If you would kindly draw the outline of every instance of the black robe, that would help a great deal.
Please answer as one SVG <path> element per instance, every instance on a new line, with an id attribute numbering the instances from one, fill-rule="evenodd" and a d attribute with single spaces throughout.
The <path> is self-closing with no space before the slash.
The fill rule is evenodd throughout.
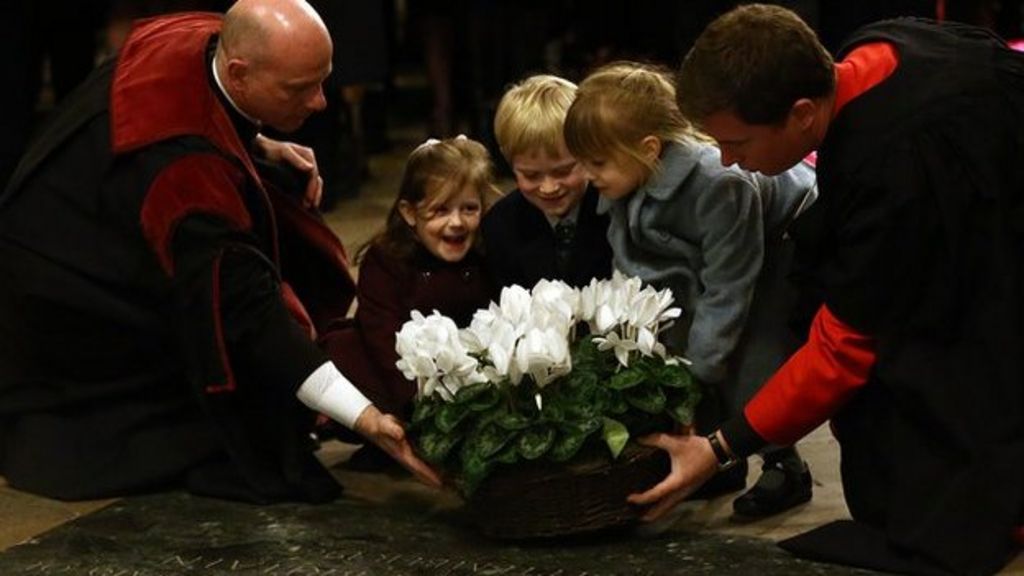
<path id="1" fill-rule="evenodd" d="M 338 494 L 338 486 L 314 458 L 308 434 L 314 416 L 295 399 L 296 387 L 327 358 L 312 342 L 314 328 L 345 312 L 354 292 L 340 243 L 320 221 L 261 180 L 245 144 L 256 134 L 230 112 L 210 78 L 210 53 L 221 20 L 217 15 L 199 13 L 155 19 L 134 29 L 116 62 L 104 65 L 54 113 L 0 199 L 0 468 L 13 487 L 53 497 L 70 499 L 102 497 L 183 484 L 198 493 L 257 501 L 288 499 L 322 500 Z"/>
<path id="2" fill-rule="evenodd" d="M 833 121 L 818 156 L 819 200 L 791 233 L 798 237 L 800 263 L 810 272 L 830 311 L 854 329 L 875 339 L 877 359 L 865 387 L 832 420 L 841 448 L 844 493 L 854 519 L 907 564 L 899 570 L 986 573 L 999 569 L 1015 553 L 1011 530 L 1024 519 L 1024 58 L 981 29 L 913 20 L 896 20 L 865 27 L 852 37 L 843 52 L 867 42 L 892 42 L 898 53 L 899 65 L 890 78 L 848 103 Z M 856 543 L 839 544 L 854 553 Z"/>

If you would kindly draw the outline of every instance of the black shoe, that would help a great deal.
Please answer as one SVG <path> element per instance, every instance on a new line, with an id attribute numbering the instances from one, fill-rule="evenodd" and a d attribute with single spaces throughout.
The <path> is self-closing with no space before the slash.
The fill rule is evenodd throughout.
<path id="1" fill-rule="evenodd" d="M 746 460 L 742 460 L 733 467 L 725 471 L 718 473 L 710 479 L 695 492 L 686 498 L 692 500 L 711 499 L 729 493 L 735 492 L 746 488 L 746 479 L 748 472 L 748 465 Z"/>
<path id="2" fill-rule="evenodd" d="M 798 468 L 784 466 L 782 462 L 765 462 L 761 476 L 752 488 L 733 502 L 734 511 L 737 515 L 752 518 L 761 518 L 773 515 L 810 501 L 812 494 L 812 478 L 805 462 Z"/>

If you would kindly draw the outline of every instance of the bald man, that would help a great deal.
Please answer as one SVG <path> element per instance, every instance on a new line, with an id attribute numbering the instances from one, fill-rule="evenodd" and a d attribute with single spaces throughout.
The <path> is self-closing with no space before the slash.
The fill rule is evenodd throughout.
<path id="1" fill-rule="evenodd" d="M 376 443 L 427 483 L 439 483 L 435 474 L 414 456 L 397 419 L 381 413 L 336 370 L 313 340 L 333 319 L 345 315 L 354 291 L 342 246 L 309 208 L 318 202 L 321 184 L 311 150 L 260 136 L 263 125 L 290 132 L 325 105 L 321 84 L 331 71 L 332 42 L 318 14 L 302 0 L 239 0 L 226 15 L 191 13 L 138 22 L 116 61 L 101 66 L 53 115 L 25 156 L 0 201 L 0 472 L 16 488 L 60 499 L 97 498 L 181 485 L 199 494 L 261 502 L 285 500 L 324 501 L 337 495 L 339 487 L 313 456 L 309 433 L 317 413 L 325 414 Z M 256 166 L 288 163 L 305 175 L 291 196 L 264 179 Z"/>

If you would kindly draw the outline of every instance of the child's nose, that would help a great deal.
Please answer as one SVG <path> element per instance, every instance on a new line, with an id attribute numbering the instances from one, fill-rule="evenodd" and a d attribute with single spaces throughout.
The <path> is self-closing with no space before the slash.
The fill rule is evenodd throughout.
<path id="1" fill-rule="evenodd" d="M 560 188 L 559 183 L 556 179 L 546 176 L 543 180 L 541 184 L 540 191 L 543 193 L 548 193 L 557 191 Z"/>

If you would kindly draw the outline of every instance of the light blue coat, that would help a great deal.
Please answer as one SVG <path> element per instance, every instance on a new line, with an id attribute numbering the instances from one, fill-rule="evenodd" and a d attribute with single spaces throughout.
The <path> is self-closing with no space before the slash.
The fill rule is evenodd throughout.
<path id="1" fill-rule="evenodd" d="M 781 235 L 782 229 L 815 186 L 815 174 L 811 167 L 802 164 L 774 178 L 722 166 L 718 149 L 712 145 L 688 141 L 666 145 L 661 154 L 659 170 L 631 195 L 613 202 L 603 198 L 598 208 L 610 215 L 609 241 L 613 251 L 615 268 L 628 275 L 635 275 L 659 288 L 671 288 L 683 315 L 665 341 L 671 351 L 681 353 L 692 362 L 693 375 L 706 382 L 724 381 L 748 319 L 756 285 L 764 262 L 766 235 Z"/>

